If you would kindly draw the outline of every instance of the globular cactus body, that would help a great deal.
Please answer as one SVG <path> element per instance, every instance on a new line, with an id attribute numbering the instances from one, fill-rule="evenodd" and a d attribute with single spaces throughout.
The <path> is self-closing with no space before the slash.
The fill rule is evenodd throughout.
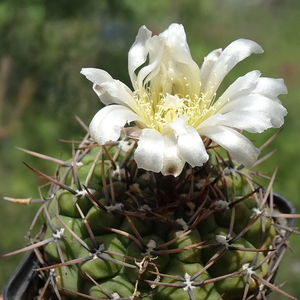
<path id="1" fill-rule="evenodd" d="M 42 240 L 50 240 L 43 247 L 44 266 L 39 270 L 51 270 L 53 290 L 58 298 L 69 299 L 132 299 L 141 297 L 145 299 L 185 300 L 250 299 L 255 296 L 258 300 L 270 290 L 268 285 L 262 285 L 263 281 L 271 281 L 275 273 L 273 257 L 280 247 L 278 240 L 280 234 L 276 226 L 276 220 L 266 214 L 272 211 L 265 191 L 257 185 L 250 171 L 238 168 L 230 158 L 221 157 L 217 148 L 210 151 L 211 158 L 205 166 L 193 169 L 187 166 L 179 177 L 165 176 L 137 169 L 132 156 L 132 146 L 123 140 L 108 146 L 96 147 L 91 140 L 85 139 L 72 159 L 64 166 L 60 166 L 43 209 L 46 228 Z"/>

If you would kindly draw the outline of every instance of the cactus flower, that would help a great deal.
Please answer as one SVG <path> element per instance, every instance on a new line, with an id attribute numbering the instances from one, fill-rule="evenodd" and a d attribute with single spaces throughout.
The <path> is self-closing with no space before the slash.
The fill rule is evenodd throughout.
<path id="1" fill-rule="evenodd" d="M 171 24 L 168 29 L 158 35 L 153 35 L 145 26 L 141 27 L 128 55 L 128 69 L 134 91 L 121 82 L 112 78 L 105 70 L 85 68 L 81 71 L 93 84 L 93 89 L 106 106 L 97 112 L 90 124 L 90 132 L 93 139 L 101 145 L 111 140 L 116 141 L 120 136 L 122 130 L 129 136 L 139 141 L 134 157 L 139 168 L 168 175 L 179 176 L 186 162 L 193 167 L 202 165 L 209 159 L 204 142 L 209 139 L 227 150 L 236 161 L 250 169 L 258 158 L 259 150 L 242 134 L 243 130 L 253 133 L 259 133 L 269 128 L 278 128 L 283 124 L 286 111 L 277 96 L 287 92 L 282 79 L 260 77 L 260 71 L 252 71 L 234 81 L 220 96 L 217 91 L 223 79 L 235 65 L 253 53 L 259 54 L 263 52 L 262 48 L 252 40 L 240 39 L 233 42 L 224 49 L 217 49 L 208 54 L 200 69 L 191 56 L 183 26 L 178 24 Z"/>

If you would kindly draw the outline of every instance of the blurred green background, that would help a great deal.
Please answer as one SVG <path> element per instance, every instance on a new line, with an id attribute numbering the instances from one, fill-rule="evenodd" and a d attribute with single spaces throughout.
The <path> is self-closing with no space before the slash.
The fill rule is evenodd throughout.
<path id="1" fill-rule="evenodd" d="M 282 194 L 292 201 L 300 213 L 300 180 L 298 155 L 300 151 L 299 135 L 300 127 L 299 108 L 300 80 L 300 0 L 169 0 L 163 1 L 141 0 L 72 0 L 1 0 L 0 5 L 0 159 L 0 255 L 20 248 L 26 244 L 25 236 L 39 205 L 24 206 L 1 200 L 5 196 L 19 198 L 39 198 L 38 186 L 44 183 L 38 176 L 24 166 L 22 161 L 52 176 L 56 165 L 30 156 L 16 149 L 17 146 L 60 158 L 68 158 L 71 153 L 71 146 L 58 140 L 79 140 L 85 133 L 74 117 L 78 115 L 87 125 L 100 106 L 99 100 L 91 89 L 91 83 L 79 74 L 81 67 L 95 67 L 107 70 L 112 76 L 130 85 L 127 70 L 127 54 L 140 26 L 144 24 L 155 33 L 163 31 L 173 22 L 182 23 L 185 27 L 193 58 L 200 66 L 204 56 L 214 49 L 224 47 L 237 38 L 249 38 L 259 43 L 265 50 L 264 54 L 254 55 L 242 62 L 226 77 L 224 85 L 228 85 L 238 77 L 253 69 L 259 69 L 264 76 L 284 78 L 290 94 L 281 96 L 282 101 L 289 111 L 283 131 L 263 153 L 267 153 L 275 148 L 279 149 L 268 161 L 256 168 L 271 175 L 275 167 L 280 166 L 273 190 Z M 281 266 L 276 282 L 288 282 L 282 289 L 300 299 L 299 279 L 300 271 L 300 236 L 291 237 L 291 246 Z M 0 294 L 5 283 L 21 259 L 23 255 L 0 260 Z M 270 130 L 262 134 L 250 136 L 258 147 L 278 130 Z M 273 294 L 270 299 L 284 299 L 281 295 Z"/>

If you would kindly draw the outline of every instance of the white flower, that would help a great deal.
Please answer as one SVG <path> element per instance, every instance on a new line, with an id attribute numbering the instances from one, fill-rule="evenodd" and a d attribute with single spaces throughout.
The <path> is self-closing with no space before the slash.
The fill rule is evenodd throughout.
<path id="1" fill-rule="evenodd" d="M 125 130 L 128 135 L 139 140 L 134 156 L 139 168 L 168 175 L 179 176 L 186 162 L 193 167 L 202 165 L 209 159 L 204 144 L 204 139 L 210 139 L 228 151 L 236 161 L 248 168 L 252 167 L 259 154 L 259 150 L 245 137 L 241 133 L 242 129 L 255 134 L 272 127 L 279 128 L 283 123 L 287 111 L 276 96 L 287 92 L 282 79 L 277 79 L 260 77 L 260 71 L 253 71 L 239 78 L 221 95 L 217 97 L 217 89 L 228 72 L 239 62 L 253 53 L 263 53 L 262 48 L 255 42 L 244 39 L 236 40 L 224 49 L 213 50 L 206 58 L 200 69 L 191 57 L 183 26 L 178 24 L 171 24 L 167 30 L 157 36 L 151 36 L 151 32 L 144 26 L 140 28 L 137 37 L 128 54 L 128 68 L 133 88 L 133 92 L 123 83 L 114 79 L 105 71 L 91 68 L 82 69 L 81 73 L 94 83 L 93 88 L 105 106 L 94 117 L 90 125 L 91 136 L 101 145 L 111 140 L 115 142 L 120 136 L 121 130 Z M 135 122 L 136 127 L 123 127 Z"/>

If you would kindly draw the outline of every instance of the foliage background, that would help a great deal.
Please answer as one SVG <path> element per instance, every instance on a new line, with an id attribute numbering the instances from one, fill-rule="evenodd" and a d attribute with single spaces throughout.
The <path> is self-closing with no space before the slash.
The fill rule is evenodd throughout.
<path id="1" fill-rule="evenodd" d="M 274 190 L 284 195 L 292 201 L 300 212 L 298 197 L 300 190 L 299 158 L 300 145 L 298 141 L 300 128 L 298 96 L 300 92 L 299 84 L 300 78 L 299 37 L 300 0 L 210 0 L 166 0 L 162 1 L 140 0 L 72 0 L 1 0 L 0 5 L 0 160 L 0 254 L 6 253 L 20 248 L 26 244 L 25 236 L 38 205 L 23 206 L 1 200 L 4 196 L 27 198 L 39 198 L 38 186 L 44 183 L 37 176 L 23 165 L 22 161 L 50 175 L 55 171 L 54 164 L 31 157 L 16 149 L 17 146 L 60 158 L 69 158 L 72 146 L 57 139 L 79 140 L 85 133 L 73 116 L 78 115 L 87 125 L 101 104 L 91 89 L 91 85 L 79 72 L 82 67 L 96 67 L 107 70 L 112 76 L 130 85 L 127 73 L 127 52 L 133 42 L 139 27 L 144 24 L 155 33 L 163 32 L 172 21 L 184 24 L 193 57 L 201 65 L 204 56 L 214 49 L 224 47 L 234 40 L 241 37 L 256 40 L 266 52 L 258 56 L 254 55 L 238 65 L 226 78 L 224 84 L 228 85 L 236 78 L 253 69 L 259 69 L 265 77 L 283 77 L 290 92 L 280 98 L 289 111 L 283 131 L 263 154 L 277 148 L 277 153 L 257 169 L 272 175 L 275 166 L 280 165 Z M 291 249 L 281 265 L 277 283 L 288 281 L 282 289 L 300 299 L 299 279 L 300 271 L 300 236 L 291 237 Z M 21 259 L 22 255 L 0 260 L 0 294 L 5 283 Z M 270 130 L 260 135 L 250 136 L 259 147 L 277 131 Z M 269 299 L 283 299 L 274 293 Z"/>

